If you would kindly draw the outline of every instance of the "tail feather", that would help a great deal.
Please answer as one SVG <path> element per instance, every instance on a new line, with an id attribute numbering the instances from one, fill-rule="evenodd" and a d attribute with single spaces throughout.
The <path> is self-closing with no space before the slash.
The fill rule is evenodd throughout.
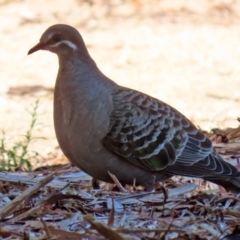
<path id="1" fill-rule="evenodd" d="M 214 183 L 220 185 L 226 189 L 228 191 L 230 191 L 236 193 L 240 193 L 240 173 L 237 168 L 228 162 L 221 156 L 215 152 L 212 155 L 211 153 L 211 157 L 215 159 L 215 161 L 221 163 L 222 167 L 222 174 L 220 174 L 219 178 L 215 178 L 218 176 L 213 176 L 204 178 L 204 179 Z"/>
<path id="2" fill-rule="evenodd" d="M 226 189 L 228 191 L 230 191 L 236 193 L 240 193 L 240 177 L 236 177 L 234 178 L 218 179 L 213 179 L 203 178 L 206 180 L 214 183 L 218 185 L 220 185 Z"/>
<path id="3" fill-rule="evenodd" d="M 185 176 L 201 178 L 205 180 L 209 181 L 222 186 L 228 191 L 231 191 L 236 193 L 240 193 L 240 173 L 237 168 L 228 162 L 222 157 L 214 151 L 209 154 L 206 158 L 200 161 L 195 162 L 195 163 L 188 167 L 181 162 L 176 162 L 175 164 L 168 167 L 166 169 L 167 172 L 173 175 L 181 175 Z"/>

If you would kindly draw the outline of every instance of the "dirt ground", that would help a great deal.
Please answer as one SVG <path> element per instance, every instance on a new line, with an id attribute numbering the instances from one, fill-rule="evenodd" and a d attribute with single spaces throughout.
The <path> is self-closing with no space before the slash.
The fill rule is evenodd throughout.
<path id="1" fill-rule="evenodd" d="M 240 69 L 240 1 L 220 1 L 201 0 L 197 1 L 185 0 L 133 0 L 129 1 L 117 0 L 106 1 L 100 0 L 53 0 L 49 1 L 45 0 L 0 0 L 0 109 L 1 113 L 0 128 L 5 129 L 9 140 L 21 136 L 28 129 L 30 122 L 30 116 L 25 109 L 30 109 L 36 99 L 40 100 L 38 123 L 39 123 L 33 135 L 48 138 L 44 140 L 38 140 L 32 145 L 33 149 L 39 151 L 44 157 L 53 151 L 57 145 L 53 128 L 52 113 L 53 90 L 58 66 L 56 55 L 41 51 L 27 57 L 28 50 L 37 43 L 42 33 L 52 24 L 63 23 L 76 27 L 81 33 L 92 56 L 105 74 L 120 84 L 145 92 L 166 102 L 175 107 L 203 129 L 234 127 L 238 125 L 237 119 L 240 115 L 239 105 Z"/>

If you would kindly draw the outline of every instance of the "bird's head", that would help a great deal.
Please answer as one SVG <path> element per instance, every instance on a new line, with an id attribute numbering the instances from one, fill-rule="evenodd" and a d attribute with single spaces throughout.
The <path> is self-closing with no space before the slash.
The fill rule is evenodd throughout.
<path id="1" fill-rule="evenodd" d="M 81 36 L 78 31 L 74 28 L 70 26 L 62 24 L 57 24 L 48 28 L 42 35 L 38 44 L 37 44 L 32 48 L 28 51 L 28 54 L 31 54 L 39 50 L 47 50 L 57 54 L 58 56 L 71 54 L 79 52 L 81 54 L 87 54 L 88 55 L 84 42 Z"/>

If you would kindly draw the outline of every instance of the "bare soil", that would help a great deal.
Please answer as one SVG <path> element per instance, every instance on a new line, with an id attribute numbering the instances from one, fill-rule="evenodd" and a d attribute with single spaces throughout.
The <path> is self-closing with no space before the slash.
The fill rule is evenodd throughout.
<path id="1" fill-rule="evenodd" d="M 152 0 L 147 1 L 141 0 L 124 1 L 118 0 L 105 1 L 101 0 L 84 1 L 80 0 L 33 0 L 17 0 L 9 1 L 0 0 L 0 109 L 1 113 L 0 128 L 5 129 L 10 140 L 20 137 L 29 127 L 31 118 L 25 109 L 29 109 L 38 98 L 41 103 L 39 110 L 38 125 L 33 135 L 47 138 L 47 140 L 38 140 L 32 145 L 33 149 L 38 151 L 44 156 L 54 152 L 57 145 L 53 128 L 52 113 L 53 90 L 58 67 L 57 57 L 47 52 L 39 52 L 27 57 L 28 50 L 37 43 L 42 33 L 52 24 L 63 23 L 76 27 L 81 33 L 92 56 L 105 74 L 120 84 L 147 93 L 164 101 L 175 107 L 201 128 L 207 130 L 217 127 L 224 128 L 238 126 L 236 119 L 240 116 L 239 106 L 240 72 L 240 1 L 214 1 L 206 0 L 194 1 L 182 0 L 162 1 Z M 56 159 L 61 158 L 58 152 Z M 52 163 L 48 160 L 45 164 Z"/>

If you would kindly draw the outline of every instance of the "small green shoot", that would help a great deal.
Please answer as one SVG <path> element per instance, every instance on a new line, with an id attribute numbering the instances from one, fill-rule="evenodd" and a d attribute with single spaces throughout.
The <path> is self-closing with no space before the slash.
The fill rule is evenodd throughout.
<path id="1" fill-rule="evenodd" d="M 31 120 L 29 128 L 26 133 L 26 134 L 22 136 L 22 139 L 17 141 L 11 142 L 9 144 L 9 140 L 7 140 L 5 131 L 3 129 L 2 133 L 2 137 L 0 139 L 0 171 L 12 171 L 21 170 L 28 171 L 32 170 L 33 166 L 32 167 L 31 161 L 32 159 L 36 160 L 40 157 L 39 153 L 35 151 L 31 151 L 29 148 L 30 143 L 37 138 L 32 137 L 34 128 L 36 127 L 37 123 L 37 115 L 38 117 L 37 111 L 39 107 L 39 100 L 36 100 L 35 104 L 33 105 L 31 110 L 27 110 L 27 111 L 31 116 Z"/>

